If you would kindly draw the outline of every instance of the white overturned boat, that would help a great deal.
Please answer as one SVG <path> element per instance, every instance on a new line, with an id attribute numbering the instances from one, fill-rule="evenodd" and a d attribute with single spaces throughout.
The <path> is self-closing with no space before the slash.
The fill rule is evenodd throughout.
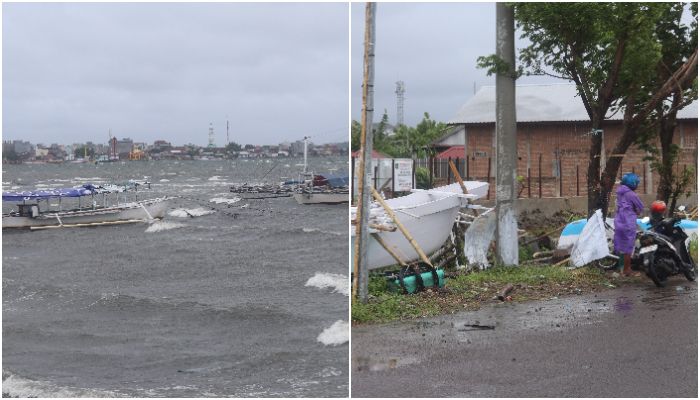
<path id="1" fill-rule="evenodd" d="M 427 190 L 415 189 L 409 195 L 386 200 L 386 202 L 396 215 L 399 220 L 410 233 L 423 251 L 428 255 L 438 250 L 444 243 L 450 234 L 460 208 L 466 206 L 470 200 L 475 200 L 486 196 L 488 191 L 488 182 L 464 181 L 468 194 L 464 195 L 458 183 Z M 370 232 L 378 234 L 382 240 L 405 262 L 409 262 L 419 259 L 419 255 L 399 230 L 389 231 L 370 229 Z M 397 264 L 396 260 L 375 240 L 370 238 L 367 250 L 369 270 Z M 389 225 L 393 224 L 380 205 L 373 203 L 370 210 L 371 222 Z M 351 207 L 352 220 L 356 220 L 356 207 Z M 351 229 L 351 233 L 354 247 L 355 235 L 355 229 Z"/>
<path id="2" fill-rule="evenodd" d="M 114 186 L 110 189 L 89 185 L 83 185 L 82 187 L 41 191 L 3 192 L 3 202 L 16 202 L 18 208 L 2 215 L 2 228 L 45 229 L 67 227 L 80 227 L 109 225 L 147 221 L 161 218 L 165 215 L 168 198 L 165 197 L 119 203 L 112 205 L 107 205 L 107 195 L 115 192 L 118 200 L 119 192 L 125 192 L 126 188 Z M 77 200 L 78 205 L 66 209 L 62 208 L 62 200 L 71 201 Z M 81 199 L 88 196 L 91 200 L 85 207 Z M 58 204 L 51 205 L 51 201 L 58 201 Z M 97 205 L 100 195 L 102 204 Z M 41 201 L 46 201 L 42 209 Z"/>

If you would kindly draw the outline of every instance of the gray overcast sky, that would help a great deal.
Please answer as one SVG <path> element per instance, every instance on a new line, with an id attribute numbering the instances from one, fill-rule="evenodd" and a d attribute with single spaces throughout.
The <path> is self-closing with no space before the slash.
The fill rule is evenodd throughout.
<path id="1" fill-rule="evenodd" d="M 435 120 L 446 121 L 454 117 L 459 109 L 473 94 L 475 82 L 477 90 L 484 85 L 495 85 L 495 77 L 487 77 L 485 71 L 476 68 L 476 60 L 478 56 L 495 53 L 495 3 L 378 3 L 376 21 L 375 68 L 375 105 L 374 122 L 379 121 L 386 108 L 391 124 L 396 123 L 396 107 L 395 82 L 402 79 L 405 84 L 404 123 L 414 125 L 422 119 L 423 113 L 427 111 Z M 359 121 L 362 107 L 361 94 L 365 3 L 354 3 L 351 10 L 352 42 L 351 64 L 352 78 L 352 118 Z M 518 80 L 518 84 L 553 82 L 564 82 L 546 77 L 524 77 Z M 516 32 L 516 47 L 524 47 L 525 42 L 518 40 Z"/>
<path id="2" fill-rule="evenodd" d="M 273 144 L 310 135 L 315 143 L 345 141 L 348 137 L 348 7 L 346 3 L 265 4 L 243 3 L 121 3 L 75 3 L 69 4 L 29 3 L 3 3 L 3 139 L 28 139 L 35 143 L 108 142 L 108 128 L 117 136 L 151 143 L 157 139 L 165 139 L 177 144 L 207 144 L 209 122 L 214 124 L 217 145 L 225 145 L 227 114 L 231 124 L 231 140 L 241 143 Z"/>

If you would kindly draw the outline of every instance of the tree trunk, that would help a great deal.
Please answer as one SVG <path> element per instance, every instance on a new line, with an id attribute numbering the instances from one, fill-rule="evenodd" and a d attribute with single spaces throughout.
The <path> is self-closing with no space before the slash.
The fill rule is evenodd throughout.
<path id="1" fill-rule="evenodd" d="M 676 126 L 675 112 L 667 118 L 661 122 L 659 129 L 659 136 L 661 147 L 661 156 L 659 172 L 660 178 L 659 185 L 657 191 L 657 199 L 668 203 L 673 191 L 673 175 L 672 166 L 675 158 L 672 145 L 674 133 Z"/>
<path id="2" fill-rule="evenodd" d="M 617 175 L 625 153 L 633 143 L 637 135 L 638 124 L 628 121 L 623 123 L 623 133 L 613 149 L 611 155 L 607 160 L 605 169 L 603 172 L 600 183 L 600 191 L 598 200 L 604 219 L 608 214 L 608 210 L 610 199 L 610 195 L 612 191 L 615 181 Z"/>

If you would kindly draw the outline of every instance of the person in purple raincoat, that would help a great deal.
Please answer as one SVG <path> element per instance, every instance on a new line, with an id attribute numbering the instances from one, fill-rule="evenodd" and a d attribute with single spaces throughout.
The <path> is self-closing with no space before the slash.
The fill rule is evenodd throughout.
<path id="1" fill-rule="evenodd" d="M 623 276 L 640 276 L 637 272 L 633 273 L 631 269 L 631 256 L 634 250 L 636 235 L 637 225 L 636 221 L 637 217 L 642 211 L 644 207 L 639 197 L 634 191 L 637 187 L 640 181 L 639 177 L 635 174 L 631 173 L 627 173 L 622 178 L 621 183 L 616 191 L 617 199 L 617 211 L 614 220 L 614 251 L 619 255 L 624 257 L 624 261 Z"/>

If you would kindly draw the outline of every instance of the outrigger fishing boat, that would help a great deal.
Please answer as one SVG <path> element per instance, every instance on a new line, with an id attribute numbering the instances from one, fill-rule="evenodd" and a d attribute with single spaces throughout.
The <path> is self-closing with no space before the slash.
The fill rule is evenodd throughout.
<path id="1" fill-rule="evenodd" d="M 458 214 L 460 208 L 467 206 L 469 202 L 486 196 L 488 192 L 488 183 L 477 181 L 464 181 L 468 194 L 464 194 L 459 183 L 428 189 L 413 189 L 410 195 L 389 199 L 385 201 L 395 214 L 400 223 L 408 230 L 419 247 L 428 255 L 440 249 L 449 236 Z M 377 234 L 386 245 L 405 262 L 409 262 L 419 259 L 419 255 L 410 243 L 396 227 L 391 219 L 380 205 L 376 203 L 370 203 L 370 233 Z M 367 247 L 368 269 L 374 269 L 397 264 L 395 258 L 374 239 L 370 239 Z M 351 219 L 355 224 L 357 207 L 351 207 Z M 353 228 L 350 235 L 354 244 L 355 230 Z"/>
<path id="2" fill-rule="evenodd" d="M 168 198 L 164 197 L 138 200 L 138 186 L 151 185 L 147 182 L 130 181 L 123 185 L 112 185 L 96 186 L 88 184 L 78 187 L 50 190 L 11 192 L 3 192 L 2 198 L 4 203 L 16 203 L 17 208 L 2 214 L 2 228 L 46 229 L 68 227 L 100 226 L 150 221 L 164 217 Z M 133 198 L 129 201 L 130 193 Z M 83 201 L 86 197 L 90 201 Z"/>

